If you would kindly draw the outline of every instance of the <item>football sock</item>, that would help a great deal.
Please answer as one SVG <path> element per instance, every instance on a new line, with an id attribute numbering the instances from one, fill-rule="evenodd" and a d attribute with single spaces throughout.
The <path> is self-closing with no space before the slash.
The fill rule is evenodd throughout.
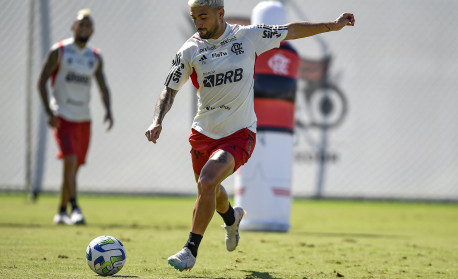
<path id="1" fill-rule="evenodd" d="M 223 219 L 226 225 L 229 226 L 233 225 L 235 222 L 235 215 L 234 210 L 230 203 L 229 204 L 229 208 L 226 213 L 221 213 L 217 211 L 218 213 Z"/>
<path id="2" fill-rule="evenodd" d="M 66 213 L 67 209 L 67 207 L 65 206 L 60 206 L 59 211 L 59 213 Z"/>
<path id="3" fill-rule="evenodd" d="M 184 247 L 186 247 L 190 250 L 194 257 L 197 257 L 198 248 L 203 237 L 202 235 L 197 234 L 190 232 L 188 241 L 187 242 Z"/>
<path id="4" fill-rule="evenodd" d="M 70 201 L 72 207 L 72 211 L 78 208 L 76 200 L 76 198 L 72 198 L 68 201 Z"/>

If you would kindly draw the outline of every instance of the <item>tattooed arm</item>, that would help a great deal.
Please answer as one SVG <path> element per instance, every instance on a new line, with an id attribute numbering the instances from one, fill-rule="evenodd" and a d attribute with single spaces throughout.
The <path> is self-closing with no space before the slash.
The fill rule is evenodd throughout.
<path id="1" fill-rule="evenodd" d="M 148 140 L 156 143 L 160 135 L 162 128 L 162 122 L 166 114 L 172 106 L 175 97 L 178 91 L 172 89 L 168 87 L 165 87 L 160 96 L 156 104 L 154 115 L 152 123 L 148 128 L 145 134 Z"/>
<path id="2" fill-rule="evenodd" d="M 326 32 L 333 31 L 337 31 L 341 30 L 344 26 L 348 25 L 349 26 L 353 26 L 355 21 L 353 14 L 349 13 L 344 13 L 337 19 L 333 22 L 314 23 L 308 22 L 299 22 L 291 23 L 287 24 L 288 28 L 288 33 L 285 40 L 297 39 L 307 37 Z"/>

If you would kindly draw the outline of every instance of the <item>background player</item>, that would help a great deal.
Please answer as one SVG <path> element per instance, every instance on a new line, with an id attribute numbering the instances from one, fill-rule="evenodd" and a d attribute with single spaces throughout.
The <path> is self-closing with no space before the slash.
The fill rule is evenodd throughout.
<path id="1" fill-rule="evenodd" d="M 63 179 L 59 211 L 54 218 L 54 224 L 84 224 L 85 220 L 77 203 L 77 173 L 80 166 L 84 164 L 90 141 L 90 122 L 91 118 L 89 106 L 92 77 L 95 76 L 106 112 L 104 121 L 108 123 L 108 130 L 112 129 L 113 123 L 110 102 L 110 94 L 104 76 L 102 59 L 97 49 L 88 47 L 87 43 L 94 31 L 93 21 L 87 8 L 79 11 L 71 29 L 73 33 L 73 37 L 62 41 L 54 45 L 49 52 L 42 68 L 38 83 L 38 87 L 43 105 L 47 115 L 47 120 L 52 129 L 59 148 L 58 157 L 63 159 Z M 49 102 L 46 82 L 52 77 L 52 95 Z M 72 209 L 71 218 L 67 213 L 67 206 L 70 202 Z"/>
<path id="2" fill-rule="evenodd" d="M 221 182 L 247 161 L 251 155 L 256 142 L 256 117 L 254 111 L 253 97 L 254 67 L 256 56 L 279 45 L 282 40 L 302 38 L 324 32 L 341 30 L 345 25 L 354 25 L 354 18 L 352 14 L 342 14 L 335 22 L 319 23 L 300 22 L 279 26 L 240 26 L 227 24 L 223 17 L 225 13 L 223 0 L 189 0 L 190 15 L 198 32 L 186 41 L 176 55 L 165 83 L 165 87 L 157 101 L 152 123 L 145 133 L 148 140 L 156 143 L 161 133 L 164 116 L 171 108 L 176 95 L 190 76 L 198 91 L 198 112 L 194 119 L 190 139 L 192 160 L 198 188 L 189 238 L 182 250 L 168 258 L 168 263 L 180 271 L 192 268 L 196 261 L 198 247 L 215 210 L 223 217 L 226 229 L 226 249 L 232 252 L 237 247 L 239 238 L 238 227 L 245 211 L 239 207 L 232 208 Z"/>

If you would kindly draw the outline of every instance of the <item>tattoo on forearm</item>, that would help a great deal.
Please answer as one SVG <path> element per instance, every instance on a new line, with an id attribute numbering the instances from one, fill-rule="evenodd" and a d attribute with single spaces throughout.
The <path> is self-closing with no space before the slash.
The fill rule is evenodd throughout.
<path id="1" fill-rule="evenodd" d="M 331 29 L 326 23 L 325 26 L 328 30 L 326 32 L 332 31 L 331 30 Z"/>
<path id="2" fill-rule="evenodd" d="M 155 108 L 154 120 L 159 123 L 162 122 L 163 118 L 164 118 L 166 113 L 169 111 L 173 104 L 174 99 L 176 95 L 177 91 L 169 88 L 166 88 L 161 94 Z"/>

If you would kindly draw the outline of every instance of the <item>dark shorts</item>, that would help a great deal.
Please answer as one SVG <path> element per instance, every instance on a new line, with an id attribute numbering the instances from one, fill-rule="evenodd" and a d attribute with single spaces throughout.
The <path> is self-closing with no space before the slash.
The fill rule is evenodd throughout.
<path id="1" fill-rule="evenodd" d="M 59 148 L 57 155 L 58 158 L 63 158 L 70 155 L 77 155 L 78 165 L 81 165 L 85 163 L 86 155 L 89 147 L 90 137 L 90 121 L 82 122 L 74 122 L 68 121 L 60 117 L 58 117 L 60 123 L 59 128 L 53 130 L 55 138 Z"/>
<path id="2" fill-rule="evenodd" d="M 224 150 L 232 154 L 235 160 L 234 172 L 241 166 L 247 162 L 253 152 L 256 142 L 256 134 L 246 128 L 238 131 L 226 137 L 216 140 L 206 136 L 193 129 L 189 141 L 192 147 L 191 154 L 193 167 L 195 174 L 199 175 L 203 167 L 215 152 L 219 150 Z"/>

